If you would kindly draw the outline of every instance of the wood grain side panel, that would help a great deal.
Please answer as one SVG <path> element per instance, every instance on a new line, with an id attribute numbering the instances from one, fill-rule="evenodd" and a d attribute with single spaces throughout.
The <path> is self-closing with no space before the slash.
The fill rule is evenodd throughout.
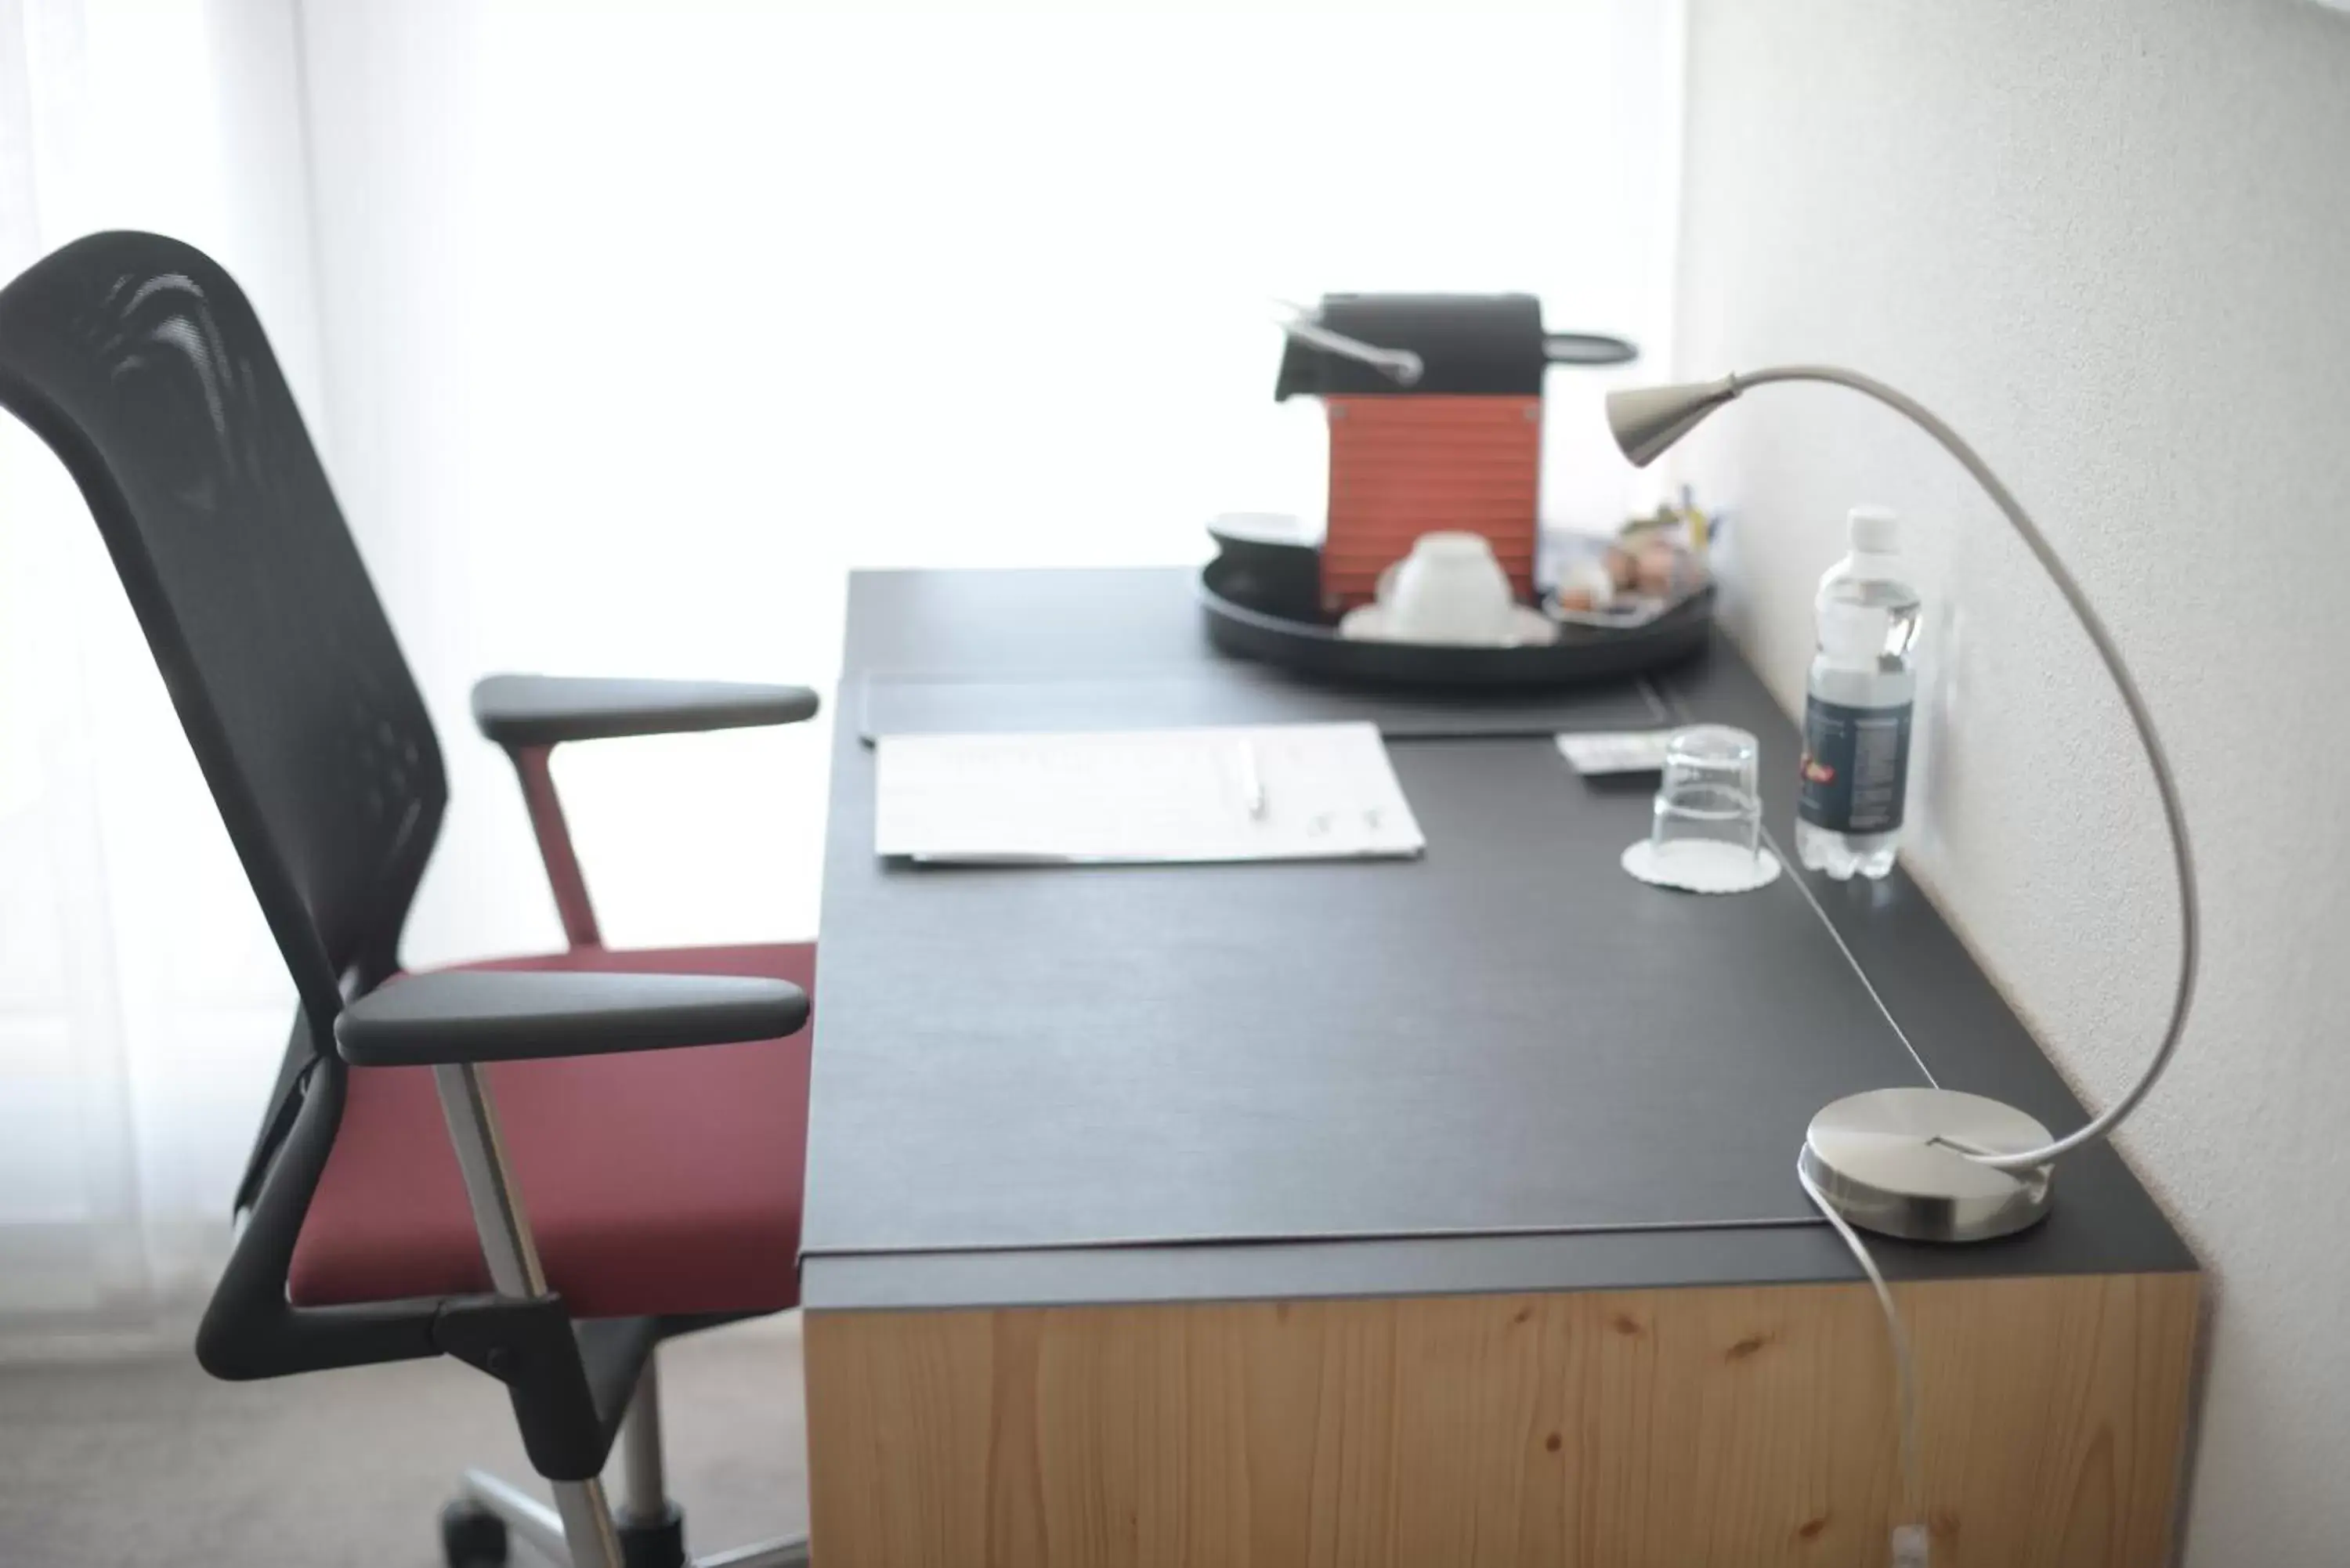
<path id="1" fill-rule="evenodd" d="M 1330 1568 L 1548 1564 L 1586 1568 L 1882 1568 L 1898 1489 L 1892 1373 L 1881 1320 L 1865 1286 L 1825 1285 L 1543 1295 L 809 1315 L 806 1331 L 815 1541 L 828 1568 Z M 1935 1282 L 1899 1289 L 1921 1359 L 1926 1481 L 1937 1568 L 2139 1568 L 2166 1561 L 2200 1282 L 2192 1273 Z"/>

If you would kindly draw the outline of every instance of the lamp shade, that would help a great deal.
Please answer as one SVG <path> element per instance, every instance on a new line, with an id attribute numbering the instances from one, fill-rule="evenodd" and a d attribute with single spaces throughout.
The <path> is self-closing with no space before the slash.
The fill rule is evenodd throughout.
<path id="1" fill-rule="evenodd" d="M 1615 441 L 1632 464 L 1644 468 L 1681 439 L 1711 411 L 1737 396 L 1741 389 L 1734 379 L 1725 378 L 1715 381 L 1627 389 L 1610 393 L 1607 399 L 1607 415 Z"/>

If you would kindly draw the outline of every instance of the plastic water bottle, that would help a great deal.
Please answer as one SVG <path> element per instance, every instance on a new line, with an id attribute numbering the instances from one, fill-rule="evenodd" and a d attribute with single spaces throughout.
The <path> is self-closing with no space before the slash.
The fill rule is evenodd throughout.
<path id="1" fill-rule="evenodd" d="M 1899 576 L 1898 517 L 1882 507 L 1856 507 L 1848 516 L 1849 554 L 1824 576 L 1816 597 L 1817 651 L 1809 671 L 1796 838 L 1802 864 L 1840 881 L 1858 874 L 1880 879 L 1893 869 L 1903 820 L 1916 678 L 1910 656 L 1921 609 L 1920 596 Z"/>

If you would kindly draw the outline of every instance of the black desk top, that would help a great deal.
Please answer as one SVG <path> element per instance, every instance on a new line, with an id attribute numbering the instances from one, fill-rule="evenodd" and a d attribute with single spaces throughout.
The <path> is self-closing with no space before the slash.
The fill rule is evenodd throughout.
<path id="1" fill-rule="evenodd" d="M 1866 1087 L 1930 1081 L 2000 1095 L 2062 1129 L 2081 1113 L 2022 1027 L 1908 880 L 1839 886 L 1793 872 L 1766 892 L 1721 899 L 1664 894 L 1630 883 L 1615 857 L 1647 830 L 1648 783 L 1595 788 L 1506 714 L 1492 738 L 1445 737 L 1416 702 L 1400 713 L 1389 751 L 1430 845 L 1419 862 L 1161 868 L 938 869 L 884 864 L 871 853 L 873 758 L 862 734 L 868 684 L 922 728 L 941 713 L 972 728 L 1254 721 L 1267 712 L 1269 673 L 1209 650 L 1183 571 L 858 574 L 852 583 L 825 882 L 805 1258 L 807 1304 L 834 1307 L 1648 1286 L 1853 1277 L 1852 1262 L 1800 1193 L 1793 1164 L 1808 1117 L 1831 1098 Z M 2101 1149 L 2065 1163 L 2052 1219 L 2027 1235 L 1964 1251 L 1886 1245 L 1887 1271 L 1908 1276 L 2191 1269 L 2192 1258 L 2114 1153 Z M 1655 706 L 1748 728 L 1762 739 L 1768 824 L 1783 839 L 1793 813 L 1794 734 L 1751 672 L 1726 645 L 1639 692 L 1597 691 L 1532 727 L 1623 726 Z"/>

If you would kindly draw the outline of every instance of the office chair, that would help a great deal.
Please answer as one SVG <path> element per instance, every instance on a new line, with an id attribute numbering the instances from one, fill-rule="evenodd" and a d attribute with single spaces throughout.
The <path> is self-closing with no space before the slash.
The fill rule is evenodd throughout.
<path id="1" fill-rule="evenodd" d="M 814 694 L 793 687 L 492 678 L 475 691 L 476 720 L 517 766 L 571 947 L 564 953 L 418 975 L 400 971 L 397 944 L 447 800 L 441 753 L 425 710 L 255 312 L 224 269 L 185 244 L 118 232 L 69 244 L 0 291 L 0 403 L 45 440 L 76 479 L 95 517 L 298 994 L 291 1042 L 236 1206 L 244 1220 L 196 1337 L 199 1360 L 216 1377 L 244 1380 L 447 1354 L 505 1384 L 531 1464 L 554 1485 L 555 1510 L 492 1478 L 472 1473 L 442 1523 L 452 1568 L 502 1563 L 513 1534 L 577 1568 L 676 1568 L 686 1562 L 681 1518 L 662 1482 L 655 1347 L 666 1335 L 795 1304 L 806 1112 L 811 946 L 619 953 L 601 945 L 547 767 L 554 745 L 598 737 L 795 722 L 816 711 Z M 804 1563 L 805 1543 L 782 1541 L 702 1561 L 702 1568 Z M 626 1484 L 616 1513 L 599 1480 L 617 1439 Z"/>

